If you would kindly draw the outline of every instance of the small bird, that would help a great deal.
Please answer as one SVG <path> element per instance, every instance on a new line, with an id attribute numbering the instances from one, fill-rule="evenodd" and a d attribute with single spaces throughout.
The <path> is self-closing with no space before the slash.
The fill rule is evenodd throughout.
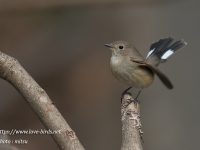
<path id="1" fill-rule="evenodd" d="M 159 70 L 158 67 L 159 64 L 165 62 L 171 56 L 179 49 L 183 47 L 188 44 L 183 40 L 181 40 L 175 41 L 173 38 L 169 37 L 167 38 L 163 38 L 156 42 L 151 44 L 151 45 L 148 53 L 145 59 L 136 48 L 132 45 L 125 41 L 116 41 L 109 44 L 105 44 L 105 46 L 111 49 L 112 53 L 111 59 L 110 60 L 110 64 L 111 70 L 113 74 L 117 79 L 130 86 L 130 87 L 122 93 L 126 92 L 133 87 L 140 89 L 136 98 L 138 97 L 142 89 L 147 87 L 152 84 L 155 75 L 155 73 L 162 82 L 168 89 L 172 89 L 173 87 L 172 83 L 171 82 L 166 75 Z"/>

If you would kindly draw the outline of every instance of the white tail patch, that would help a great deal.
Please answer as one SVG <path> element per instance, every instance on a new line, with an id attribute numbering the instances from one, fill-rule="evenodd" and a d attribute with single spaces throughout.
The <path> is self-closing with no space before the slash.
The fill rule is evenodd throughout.
<path id="1" fill-rule="evenodd" d="M 169 58 L 174 52 L 175 51 L 173 51 L 170 49 L 164 53 L 161 58 L 162 59 L 164 60 Z"/>
<path id="2" fill-rule="evenodd" d="M 154 52 L 155 48 L 151 50 L 150 50 L 147 55 L 146 58 L 147 58 Z"/>

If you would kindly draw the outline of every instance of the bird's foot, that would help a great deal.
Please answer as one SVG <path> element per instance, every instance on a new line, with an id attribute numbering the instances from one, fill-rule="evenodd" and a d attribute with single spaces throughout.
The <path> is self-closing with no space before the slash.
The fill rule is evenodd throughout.
<path id="1" fill-rule="evenodd" d="M 140 89 L 135 98 L 130 100 L 135 103 L 140 103 L 138 99 L 138 98 L 140 95 L 142 91 L 142 89 Z M 127 94 L 133 95 L 128 91 L 133 87 L 128 87 L 128 88 L 124 90 L 121 96 L 121 101 L 122 99 L 126 93 Z"/>

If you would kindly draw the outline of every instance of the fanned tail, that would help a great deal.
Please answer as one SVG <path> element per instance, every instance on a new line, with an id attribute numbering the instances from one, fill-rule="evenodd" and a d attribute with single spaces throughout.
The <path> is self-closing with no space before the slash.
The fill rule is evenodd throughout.
<path id="1" fill-rule="evenodd" d="M 179 49 L 185 46 L 186 45 L 188 44 L 183 40 L 174 41 L 174 39 L 170 37 L 167 38 L 161 39 L 159 41 L 152 44 L 151 43 L 150 49 L 148 53 L 146 58 L 146 62 L 152 65 L 157 66 L 161 63 L 164 62 L 171 56 Z"/>

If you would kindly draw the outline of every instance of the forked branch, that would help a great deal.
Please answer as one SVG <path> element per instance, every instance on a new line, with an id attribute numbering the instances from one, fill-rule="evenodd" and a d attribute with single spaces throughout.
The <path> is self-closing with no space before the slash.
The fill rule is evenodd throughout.
<path id="1" fill-rule="evenodd" d="M 53 138 L 58 145 L 60 149 L 65 150 L 84 150 L 83 146 L 78 139 L 74 131 L 70 127 L 58 110 L 53 103 L 47 94 L 26 71 L 20 64 L 16 59 L 5 54 L 0 51 L 0 77 L 11 83 L 21 94 L 25 99 L 33 110 L 38 116 L 46 128 L 52 131 L 58 131 L 57 134 L 52 134 Z M 122 130 L 122 143 L 121 150 L 142 150 L 141 137 L 142 132 L 141 129 L 140 114 L 139 103 L 135 102 L 132 97 L 129 93 L 124 93 L 122 100 L 121 110 Z"/>

